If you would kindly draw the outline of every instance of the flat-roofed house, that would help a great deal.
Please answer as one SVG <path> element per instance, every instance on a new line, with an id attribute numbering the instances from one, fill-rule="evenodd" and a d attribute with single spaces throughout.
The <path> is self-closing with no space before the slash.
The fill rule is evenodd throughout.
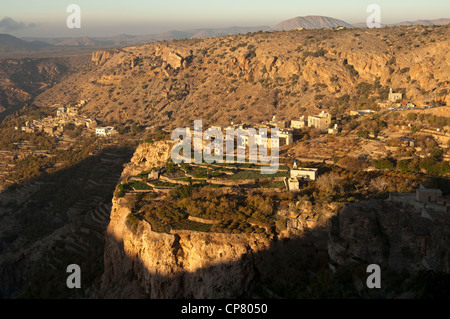
<path id="1" fill-rule="evenodd" d="M 95 131 L 97 136 L 110 136 L 117 133 L 117 131 L 115 131 L 114 127 L 97 127 Z"/>
<path id="2" fill-rule="evenodd" d="M 57 110 L 57 116 L 61 116 L 66 113 L 66 108 L 64 107 L 59 107 Z"/>
<path id="3" fill-rule="evenodd" d="M 290 172 L 290 177 L 292 178 L 296 178 L 300 180 L 310 181 L 314 181 L 317 179 L 318 175 L 318 169 L 314 168 L 300 168 L 298 169 L 292 169 Z"/>
<path id="4" fill-rule="evenodd" d="M 283 130 L 279 132 L 278 136 L 280 139 L 280 145 L 288 145 L 292 144 L 294 139 L 293 136 L 293 132 L 289 130 Z"/>
<path id="5" fill-rule="evenodd" d="M 395 102 L 402 99 L 403 98 L 403 94 L 401 93 L 393 93 L 393 91 L 391 87 L 388 98 L 389 102 Z"/>
<path id="6" fill-rule="evenodd" d="M 285 183 L 288 191 L 298 191 L 300 188 L 300 182 L 303 181 L 314 181 L 317 179 L 318 175 L 318 169 L 314 168 L 301 168 L 297 169 L 296 166 L 296 161 L 294 164 L 294 168 L 290 170 L 290 177 L 286 178 L 285 179 Z"/>
<path id="7" fill-rule="evenodd" d="M 306 127 L 307 127 L 308 124 L 304 116 L 303 116 L 298 120 L 291 120 L 291 124 L 290 127 L 294 129 L 300 129 Z"/>
<path id="8" fill-rule="evenodd" d="M 427 188 L 424 184 L 420 184 L 419 188 L 416 191 L 416 201 L 418 201 L 424 203 L 436 203 L 438 199 L 438 198 L 442 197 L 442 191 L 439 189 L 435 189 Z"/>
<path id="9" fill-rule="evenodd" d="M 308 127 L 311 127 L 316 128 L 322 130 L 328 129 L 331 123 L 331 116 L 328 112 L 322 111 L 319 115 L 315 116 L 308 116 Z"/>

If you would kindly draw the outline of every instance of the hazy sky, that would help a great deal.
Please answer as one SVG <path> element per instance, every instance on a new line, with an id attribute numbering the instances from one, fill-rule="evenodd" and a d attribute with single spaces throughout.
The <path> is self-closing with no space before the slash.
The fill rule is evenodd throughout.
<path id="1" fill-rule="evenodd" d="M 293 0 L 168 0 L 161 1 L 153 0 L 69 0 L 0 0 L 0 20 L 6 17 L 12 18 L 15 22 L 7 19 L 0 21 L 0 33 L 9 33 L 19 37 L 30 36 L 42 36 L 46 37 L 63 36 L 104 36 L 122 34 L 153 34 L 175 29 L 180 30 L 194 28 L 240 26 L 272 26 L 280 22 L 297 16 L 322 15 L 341 19 L 350 23 L 365 22 L 370 13 L 365 12 L 368 4 L 378 4 L 381 8 L 382 23 L 387 24 L 408 20 L 450 18 L 450 0 L 442 0 L 315 0 L 311 1 Z M 81 6 L 81 29 L 67 29 L 66 20 L 70 13 L 65 12 L 67 7 L 71 3 Z"/>

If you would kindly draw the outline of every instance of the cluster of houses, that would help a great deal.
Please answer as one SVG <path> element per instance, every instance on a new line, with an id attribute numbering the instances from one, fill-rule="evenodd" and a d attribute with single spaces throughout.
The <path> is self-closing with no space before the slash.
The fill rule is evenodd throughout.
<path id="1" fill-rule="evenodd" d="M 230 129 L 236 131 L 240 129 L 246 132 L 254 132 L 251 137 L 248 135 L 244 135 L 239 138 L 235 138 L 237 148 L 247 148 L 252 141 L 258 147 L 263 145 L 269 149 L 289 145 L 295 142 L 298 131 L 303 128 L 308 127 L 318 129 L 324 133 L 335 134 L 341 131 L 337 124 L 331 129 L 332 116 L 328 113 L 323 111 L 317 115 L 305 118 L 303 115 L 299 120 L 281 121 L 277 121 L 274 115 L 271 121 L 264 122 L 257 126 L 252 126 L 244 124 L 235 125 L 234 123 L 226 127 L 216 126 L 210 126 L 211 130 L 219 133 L 211 134 L 211 140 L 197 139 L 193 138 L 193 146 L 197 149 L 202 149 L 216 155 L 223 155 L 222 145 L 226 140 L 226 132 Z M 188 127 L 187 132 L 191 136 L 195 136 L 193 129 Z M 272 133 L 272 128 L 278 128 L 278 133 L 275 137 Z M 222 139 L 222 143 L 211 143 L 218 139 Z M 98 129 L 98 135 L 106 135 Z M 213 147 L 215 149 L 207 149 Z"/>
<path id="2" fill-rule="evenodd" d="M 20 129 L 27 133 L 32 133 L 43 132 L 53 136 L 61 137 L 65 126 L 71 124 L 95 130 L 96 135 L 103 137 L 111 136 L 118 133 L 117 132 L 114 127 L 98 127 L 97 121 L 88 117 L 79 115 L 79 108 L 87 103 L 87 101 L 81 101 L 80 103 L 74 106 L 67 106 L 53 105 L 57 109 L 56 116 L 49 116 L 43 119 L 39 120 L 27 121 Z M 15 127 L 16 130 L 19 130 L 19 127 Z"/>
<path id="3" fill-rule="evenodd" d="M 78 115 L 78 106 L 61 106 L 57 108 L 56 116 L 49 116 L 43 119 L 39 120 L 27 121 L 24 126 L 21 127 L 21 130 L 27 133 L 32 133 L 43 132 L 48 134 L 52 136 L 61 136 L 63 132 L 65 126 L 69 124 L 73 124 L 76 126 L 81 126 L 93 129 L 98 125 L 96 121 L 85 116 Z M 15 127 L 16 131 L 20 128 Z"/>

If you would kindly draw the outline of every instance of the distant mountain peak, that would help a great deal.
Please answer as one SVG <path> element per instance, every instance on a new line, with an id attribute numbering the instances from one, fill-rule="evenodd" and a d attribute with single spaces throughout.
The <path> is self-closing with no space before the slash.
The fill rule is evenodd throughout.
<path id="1" fill-rule="evenodd" d="M 323 16 L 310 15 L 308 16 L 301 16 L 281 22 L 272 28 L 275 31 L 286 31 L 300 28 L 311 29 L 329 28 L 342 26 L 349 28 L 353 28 L 352 25 L 342 20 L 336 19 L 331 17 Z"/>

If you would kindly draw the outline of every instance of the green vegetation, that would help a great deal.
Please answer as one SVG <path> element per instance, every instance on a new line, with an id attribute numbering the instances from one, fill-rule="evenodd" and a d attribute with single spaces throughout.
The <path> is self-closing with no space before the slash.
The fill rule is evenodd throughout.
<path id="1" fill-rule="evenodd" d="M 392 169 L 394 168 L 396 164 L 392 159 L 386 158 L 382 158 L 375 160 L 372 162 L 373 166 L 377 169 Z"/>
<path id="2" fill-rule="evenodd" d="M 189 220 L 185 219 L 186 220 L 181 220 L 176 222 L 172 224 L 172 229 L 175 230 L 186 230 L 204 232 L 209 232 L 211 229 L 212 225 Z"/>
<path id="3" fill-rule="evenodd" d="M 150 180 L 147 182 L 157 187 L 172 188 L 177 186 L 179 184 L 169 183 L 171 182 L 166 182 L 159 180 Z"/>
<path id="4" fill-rule="evenodd" d="M 125 193 L 132 191 L 148 191 L 153 189 L 152 187 L 147 184 L 140 181 L 133 180 L 128 182 L 121 184 L 117 186 L 118 191 L 116 194 L 117 197 L 123 197 Z"/>
<path id="5" fill-rule="evenodd" d="M 288 177 L 289 175 L 288 171 L 282 171 L 278 170 L 276 173 L 270 174 L 262 174 L 260 170 L 259 169 L 257 170 L 239 170 L 232 175 L 228 175 L 224 177 L 224 179 L 233 180 L 239 180 L 258 179 L 276 177 Z"/>
<path id="6" fill-rule="evenodd" d="M 151 144 L 155 142 L 170 139 L 170 133 L 167 132 L 159 128 L 154 132 L 150 134 L 145 138 L 145 142 Z M 136 133 L 140 132 L 137 129 Z"/>
<path id="7" fill-rule="evenodd" d="M 260 233 L 273 231 L 276 222 L 275 213 L 275 203 L 278 195 L 272 194 L 265 196 L 253 191 L 242 196 L 237 196 L 219 188 L 209 187 L 197 187 L 182 185 L 178 185 L 170 191 L 169 195 L 157 201 L 149 194 L 144 195 L 130 194 L 128 198 L 129 206 L 136 216 L 150 223 L 153 229 L 158 232 L 168 232 L 172 229 L 183 229 L 207 232 L 242 233 L 249 233 L 253 232 Z M 196 217 L 216 221 L 213 225 L 190 221 L 187 216 Z"/>

